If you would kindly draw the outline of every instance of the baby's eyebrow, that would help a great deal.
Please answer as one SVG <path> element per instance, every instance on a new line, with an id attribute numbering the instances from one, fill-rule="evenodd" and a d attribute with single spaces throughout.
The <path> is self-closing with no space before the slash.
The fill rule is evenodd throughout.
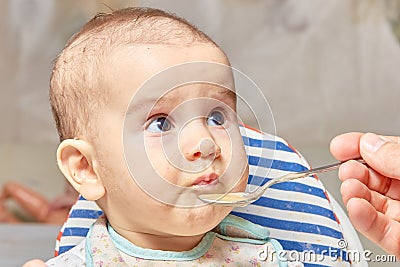
<path id="1" fill-rule="evenodd" d="M 141 110 L 146 107 L 150 107 L 154 105 L 154 103 L 158 100 L 154 99 L 146 99 L 144 100 L 139 102 L 139 101 L 133 104 L 131 103 L 128 108 L 127 113 L 128 114 L 130 114 L 139 111 L 137 110 Z"/>
<path id="2" fill-rule="evenodd" d="M 222 97 L 223 98 L 228 97 L 234 99 L 236 99 L 236 92 L 230 89 L 225 89 L 227 90 L 224 90 L 216 92 L 218 96 L 218 97 Z"/>
<path id="3" fill-rule="evenodd" d="M 127 114 L 131 114 L 135 112 L 141 111 L 143 108 L 147 108 L 148 113 L 157 107 L 163 106 L 166 103 L 170 102 L 172 100 L 165 96 L 164 97 L 156 98 L 148 98 L 144 99 L 141 101 L 137 101 L 133 104 L 131 103 L 128 108 L 127 113 Z M 224 89 L 226 90 L 221 90 L 215 91 L 214 97 L 219 100 L 223 100 L 227 98 L 234 100 L 236 100 L 236 92 L 230 89 Z"/>
<path id="4" fill-rule="evenodd" d="M 166 102 L 165 99 L 161 98 L 148 98 L 138 102 L 140 101 L 135 101 L 137 102 L 133 104 L 131 103 L 128 108 L 127 113 L 128 114 L 132 114 L 132 113 L 140 111 L 145 108 L 147 109 L 147 113 L 151 113 L 149 112 L 154 109 L 157 106 L 162 105 Z"/>

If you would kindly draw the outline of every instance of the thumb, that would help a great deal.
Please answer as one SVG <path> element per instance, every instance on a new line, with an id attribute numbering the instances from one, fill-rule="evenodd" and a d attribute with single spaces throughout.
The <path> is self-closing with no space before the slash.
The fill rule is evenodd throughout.
<path id="1" fill-rule="evenodd" d="M 360 142 L 360 153 L 362 157 L 374 170 L 387 177 L 400 179 L 400 137 L 386 136 L 382 136 L 371 133 L 367 133 L 361 137 Z"/>

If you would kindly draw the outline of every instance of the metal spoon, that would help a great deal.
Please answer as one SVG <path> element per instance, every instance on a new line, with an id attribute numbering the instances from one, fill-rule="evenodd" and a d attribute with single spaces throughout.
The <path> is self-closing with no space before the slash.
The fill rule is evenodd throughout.
<path id="1" fill-rule="evenodd" d="M 199 196 L 199 199 L 206 203 L 210 203 L 215 205 L 232 206 L 246 206 L 260 198 L 268 188 L 275 184 L 284 182 L 296 179 L 303 178 L 319 173 L 326 172 L 339 168 L 343 162 L 333 164 L 324 166 L 301 172 L 294 173 L 290 173 L 280 177 L 276 178 L 270 180 L 260 187 L 255 191 L 250 193 L 242 192 L 222 194 L 203 194 Z M 356 161 L 363 164 L 366 164 L 365 160 L 359 159 L 355 160 Z"/>

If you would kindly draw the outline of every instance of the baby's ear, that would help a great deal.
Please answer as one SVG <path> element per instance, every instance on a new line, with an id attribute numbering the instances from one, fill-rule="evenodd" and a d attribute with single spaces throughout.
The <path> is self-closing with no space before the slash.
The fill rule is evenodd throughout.
<path id="1" fill-rule="evenodd" d="M 57 150 L 57 162 L 61 171 L 71 184 L 82 196 L 88 200 L 97 200 L 104 196 L 105 192 L 104 186 L 96 171 L 95 164 L 93 157 L 93 146 L 86 142 L 87 141 L 72 139 L 65 139 L 59 146 Z"/>

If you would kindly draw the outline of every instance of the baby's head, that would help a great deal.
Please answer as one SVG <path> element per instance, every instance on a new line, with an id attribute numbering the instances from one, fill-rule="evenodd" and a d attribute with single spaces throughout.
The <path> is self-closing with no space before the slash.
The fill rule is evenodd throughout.
<path id="1" fill-rule="evenodd" d="M 137 233 L 164 236 L 190 236 L 199 235 L 213 228 L 230 212 L 231 208 L 197 204 L 190 208 L 180 206 L 186 201 L 193 201 L 192 196 L 200 193 L 236 191 L 244 191 L 248 175 L 247 162 L 238 127 L 233 80 L 226 55 L 210 38 L 184 20 L 159 10 L 140 8 L 130 8 L 96 16 L 90 21 L 71 39 L 55 62 L 50 87 L 50 100 L 61 142 L 57 154 L 60 169 L 74 187 L 87 199 L 96 201 L 104 211 L 111 225 L 121 234 L 133 242 L 138 243 Z M 195 78 L 196 71 L 201 79 Z"/>

